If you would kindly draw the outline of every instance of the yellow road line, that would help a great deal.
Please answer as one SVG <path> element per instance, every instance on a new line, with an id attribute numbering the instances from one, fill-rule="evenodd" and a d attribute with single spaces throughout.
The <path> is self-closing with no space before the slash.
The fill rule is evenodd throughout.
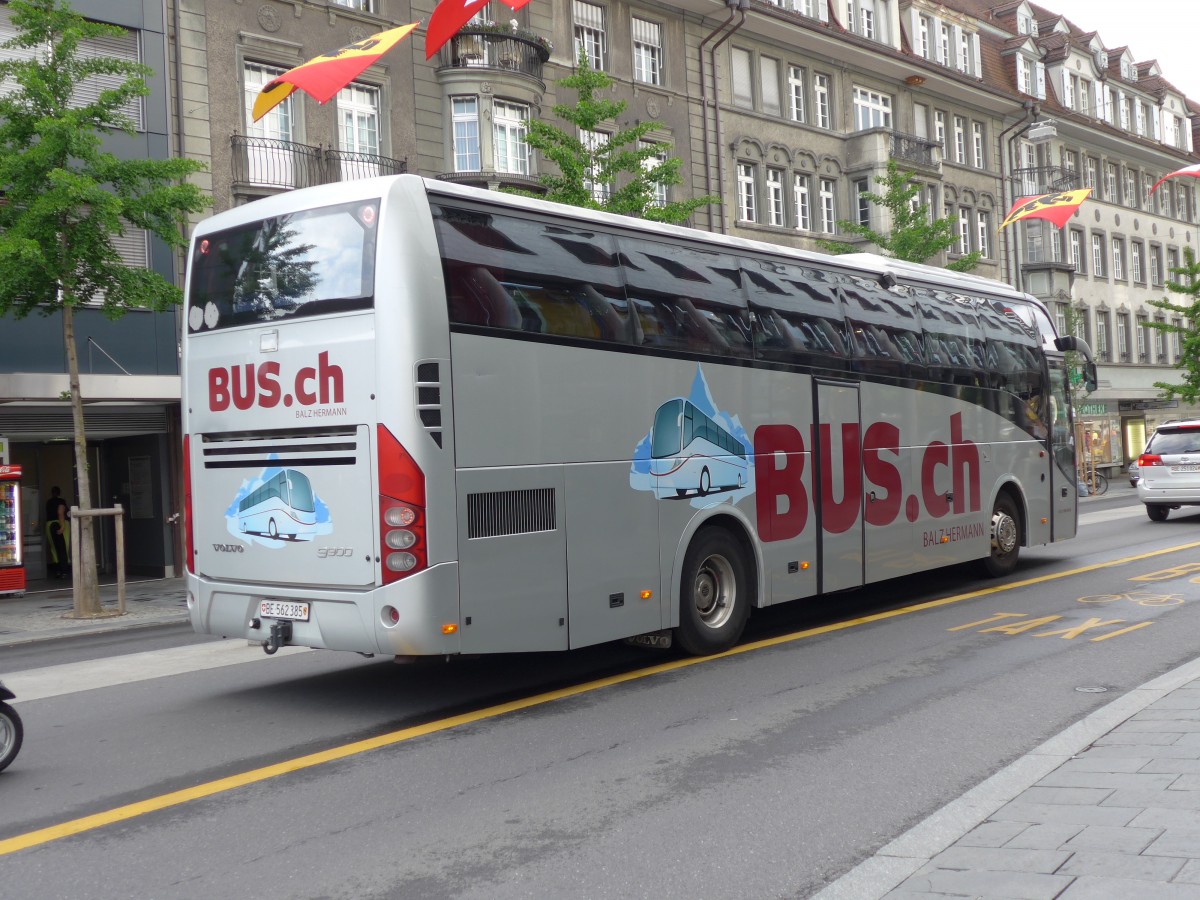
<path id="1" fill-rule="evenodd" d="M 1150 558 L 1200 547 L 1200 541 L 1187 544 L 969 592 L 744 644 L 714 656 L 680 659 L 504 703 L 392 732 L 230 776 L 33 831 L 0 841 L 1 856 L 189 802 L 442 731 L 663 673 L 913 613 L 948 605 L 966 600 L 1064 578 L 1100 569 L 1120 566 Z"/>

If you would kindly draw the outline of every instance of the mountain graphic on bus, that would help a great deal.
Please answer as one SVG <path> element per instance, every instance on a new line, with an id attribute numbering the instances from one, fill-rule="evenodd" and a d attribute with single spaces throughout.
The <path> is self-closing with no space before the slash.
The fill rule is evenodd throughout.
<path id="1" fill-rule="evenodd" d="M 314 492 L 308 476 L 295 469 L 273 468 L 263 472 L 258 479 L 245 483 L 226 513 L 227 527 L 232 534 L 268 546 L 281 546 L 285 543 L 311 541 L 318 535 L 333 532 L 328 509 Z"/>
<path id="2" fill-rule="evenodd" d="M 631 488 L 652 492 L 657 499 L 690 499 L 692 506 L 703 507 L 730 500 L 736 501 L 753 492 L 753 470 L 749 437 L 737 419 L 717 409 L 699 365 L 689 396 L 672 398 L 661 404 L 655 414 L 651 430 L 636 447 L 630 474 Z"/>

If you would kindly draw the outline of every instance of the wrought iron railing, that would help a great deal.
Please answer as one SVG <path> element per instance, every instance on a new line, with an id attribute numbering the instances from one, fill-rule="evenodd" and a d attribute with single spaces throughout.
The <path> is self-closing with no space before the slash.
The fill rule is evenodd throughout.
<path id="1" fill-rule="evenodd" d="M 1080 173 L 1074 170 L 1058 166 L 1021 167 L 1012 171 L 1012 183 L 1016 196 L 1033 196 L 1059 191 L 1073 190 L 1082 186 L 1082 178 Z"/>
<path id="2" fill-rule="evenodd" d="M 913 135 L 904 134 L 899 132 L 892 132 L 890 136 L 890 155 L 893 159 L 925 166 L 936 167 L 940 160 L 941 144 Z"/>
<path id="3" fill-rule="evenodd" d="M 233 180 L 235 184 L 280 188 L 299 188 L 390 174 L 404 174 L 407 170 L 407 162 L 378 155 L 357 153 L 275 139 L 235 135 L 231 136 Z"/>
<path id="4" fill-rule="evenodd" d="M 532 35 L 527 36 L 519 33 L 499 33 L 487 30 L 467 27 L 459 31 L 447 44 L 443 54 L 444 65 L 454 68 L 471 68 L 476 67 L 511 71 L 541 79 L 544 64 L 549 58 L 549 45 Z"/>

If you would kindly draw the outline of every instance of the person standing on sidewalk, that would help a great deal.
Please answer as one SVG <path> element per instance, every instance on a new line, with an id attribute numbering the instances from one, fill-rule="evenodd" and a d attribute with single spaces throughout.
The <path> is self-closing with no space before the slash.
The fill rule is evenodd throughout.
<path id="1" fill-rule="evenodd" d="M 56 578 L 65 578 L 69 573 L 70 564 L 68 547 L 69 523 L 67 517 L 68 505 L 61 495 L 59 486 L 52 486 L 50 499 L 46 502 L 46 532 L 49 545 L 52 576 Z"/>

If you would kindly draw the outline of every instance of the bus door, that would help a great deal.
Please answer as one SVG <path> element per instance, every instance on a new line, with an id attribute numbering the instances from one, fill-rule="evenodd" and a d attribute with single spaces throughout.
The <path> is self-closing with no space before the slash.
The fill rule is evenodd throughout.
<path id="1" fill-rule="evenodd" d="M 1049 417 L 1051 452 L 1051 483 L 1053 540 L 1058 541 L 1074 537 L 1076 533 L 1078 500 L 1077 489 L 1078 478 L 1076 464 L 1077 454 L 1089 452 L 1088 448 L 1076 447 L 1067 372 L 1064 359 L 1052 356 L 1049 360 Z"/>
<path id="2" fill-rule="evenodd" d="M 864 583 L 863 483 L 861 453 L 862 442 L 859 387 L 855 384 L 816 381 L 815 386 L 814 444 L 815 452 L 814 504 L 819 524 L 819 545 L 821 590 L 826 592 L 858 587 Z"/>

